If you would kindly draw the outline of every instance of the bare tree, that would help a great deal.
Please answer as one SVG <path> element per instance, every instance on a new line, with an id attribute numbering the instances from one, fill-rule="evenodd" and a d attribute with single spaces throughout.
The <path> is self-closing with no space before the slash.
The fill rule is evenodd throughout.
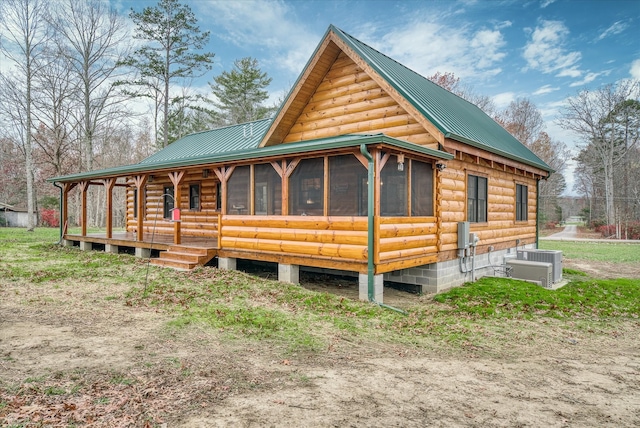
<path id="1" fill-rule="evenodd" d="M 79 82 L 78 91 L 82 106 L 80 119 L 84 149 L 83 166 L 84 170 L 93 170 L 94 142 L 102 124 L 113 114 L 123 114 L 119 107 L 123 100 L 114 89 L 114 82 L 119 78 L 118 73 L 120 63 L 128 56 L 129 36 L 124 18 L 102 0 L 64 0 L 55 11 L 52 22 L 58 36 L 57 40 L 58 48 L 69 62 L 71 72 L 78 76 Z"/>
<path id="2" fill-rule="evenodd" d="M 34 138 L 42 162 L 48 166 L 48 172 L 52 175 L 62 175 L 72 172 L 72 165 L 78 161 L 73 154 L 76 150 L 78 137 L 78 123 L 75 119 L 79 106 L 77 102 L 76 92 L 78 80 L 69 75 L 69 65 L 65 57 L 53 57 L 35 78 L 34 85 L 38 95 L 34 100 L 34 115 L 38 125 Z"/>
<path id="3" fill-rule="evenodd" d="M 27 189 L 27 206 L 28 214 L 27 231 L 33 231 L 35 227 L 34 216 L 35 212 L 34 169 L 32 154 L 32 101 L 32 87 L 34 76 L 37 72 L 37 62 L 43 51 L 48 40 L 48 31 L 46 15 L 46 2 L 39 0 L 3 0 L 0 4 L 0 27 L 8 43 L 3 43 L 0 47 L 2 51 L 13 63 L 15 69 L 24 85 L 24 122 L 19 124 L 24 130 L 23 136 Z"/>
<path id="4" fill-rule="evenodd" d="M 535 105 L 529 100 L 525 98 L 512 101 L 502 114 L 498 115 L 497 120 L 501 125 L 522 143 L 529 148 L 531 148 L 545 128 L 544 122 L 542 116 Z"/>
<path id="5" fill-rule="evenodd" d="M 621 164 L 628 152 L 638 143 L 640 132 L 640 111 L 638 100 L 640 93 L 640 83 L 636 81 L 621 81 L 616 85 L 607 85 L 595 91 L 584 90 L 568 100 L 560 122 L 562 127 L 573 132 L 583 140 L 582 149 L 587 148 L 594 153 L 602 169 L 604 178 L 605 212 L 607 224 L 614 224 L 616 220 L 616 215 L 614 179 L 616 167 Z"/>

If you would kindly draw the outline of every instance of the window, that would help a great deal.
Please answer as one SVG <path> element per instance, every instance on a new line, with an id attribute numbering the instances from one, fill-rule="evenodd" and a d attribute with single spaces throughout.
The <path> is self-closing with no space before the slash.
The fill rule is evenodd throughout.
<path id="1" fill-rule="evenodd" d="M 250 166 L 240 166 L 235 168 L 227 184 L 227 213 L 232 214 L 246 215 L 248 213 L 250 198 Z"/>
<path id="2" fill-rule="evenodd" d="M 200 209 L 200 185 L 198 184 L 191 184 L 189 187 L 189 208 L 190 210 L 199 211 Z"/>
<path id="3" fill-rule="evenodd" d="M 467 218 L 469 222 L 487 222 L 487 178 L 471 175 L 468 176 L 467 202 L 468 214 Z"/>
<path id="4" fill-rule="evenodd" d="M 133 217 L 137 219 L 138 213 L 138 199 L 139 195 L 138 190 L 139 189 L 135 188 L 133 190 Z M 146 206 L 147 202 L 147 191 L 146 186 L 143 190 L 143 209 L 143 217 L 147 218 L 146 217 L 146 210 L 144 210 Z"/>
<path id="5" fill-rule="evenodd" d="M 367 215 L 367 170 L 357 158 L 352 154 L 329 157 L 329 215 L 338 216 L 362 216 Z"/>
<path id="6" fill-rule="evenodd" d="M 289 202 L 289 213 L 292 215 L 324 215 L 324 158 L 316 158 L 314 159 L 305 159 L 300 162 L 289 178 L 289 187 L 290 191 Z"/>
<path id="7" fill-rule="evenodd" d="M 222 186 L 221 182 L 217 182 L 216 185 L 216 208 L 219 212 L 222 208 Z"/>
<path id="8" fill-rule="evenodd" d="M 428 163 L 411 160 L 411 216 L 433 216 L 433 171 L 432 164 Z"/>
<path id="9" fill-rule="evenodd" d="M 171 212 L 174 207 L 174 190 L 172 186 L 167 186 L 163 188 L 163 218 L 167 219 L 171 218 Z"/>
<path id="10" fill-rule="evenodd" d="M 134 190 L 133 188 L 133 217 L 136 218 L 138 217 L 138 191 L 136 187 Z"/>
<path id="11" fill-rule="evenodd" d="M 254 198 L 254 206 L 255 214 L 260 215 L 282 215 L 282 180 L 271 164 L 259 164 L 254 166 L 254 187 L 255 191 Z"/>
<path id="12" fill-rule="evenodd" d="M 516 221 L 528 221 L 528 188 L 526 185 L 516 184 Z"/>
<path id="13" fill-rule="evenodd" d="M 380 174 L 381 182 L 381 194 L 380 207 L 382 216 L 407 216 L 407 191 L 407 172 L 405 168 L 401 171 L 398 170 L 397 162 L 390 161 L 385 164 Z"/>

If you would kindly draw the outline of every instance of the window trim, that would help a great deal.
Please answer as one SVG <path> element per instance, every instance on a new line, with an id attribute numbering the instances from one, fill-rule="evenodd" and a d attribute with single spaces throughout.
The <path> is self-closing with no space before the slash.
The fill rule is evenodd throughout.
<path id="1" fill-rule="evenodd" d="M 189 183 L 189 210 L 192 211 L 201 211 L 202 203 L 202 187 L 200 182 L 192 182 L 194 183 Z M 192 204 L 193 200 L 192 189 L 197 186 L 197 197 L 198 203 L 196 208 Z"/>
<path id="2" fill-rule="evenodd" d="M 479 173 L 475 171 L 467 171 L 466 184 L 466 198 L 465 202 L 466 208 L 466 218 L 470 223 L 483 224 L 488 223 L 488 216 L 489 212 L 488 207 L 488 185 L 489 177 L 485 174 Z M 469 199 L 471 199 L 469 193 L 469 182 L 472 176 L 476 178 L 476 189 L 479 189 L 479 180 L 484 180 L 485 185 L 484 214 L 484 218 L 479 221 L 478 208 L 478 202 L 479 198 L 477 190 L 476 191 L 476 195 L 474 199 L 476 208 L 474 214 L 475 220 L 470 215 Z"/>
<path id="3" fill-rule="evenodd" d="M 515 222 L 528 222 L 528 200 L 529 192 L 527 184 L 515 182 Z M 524 190 L 525 199 L 523 201 L 521 193 Z"/>
<path id="4" fill-rule="evenodd" d="M 175 190 L 172 185 L 165 186 L 161 189 L 163 189 L 163 219 L 171 219 L 172 213 L 173 208 L 175 208 L 175 199 L 174 201 Z"/>
<path id="5" fill-rule="evenodd" d="M 139 188 L 135 187 L 133 189 L 133 218 L 136 219 L 137 219 L 138 215 L 138 189 Z"/>

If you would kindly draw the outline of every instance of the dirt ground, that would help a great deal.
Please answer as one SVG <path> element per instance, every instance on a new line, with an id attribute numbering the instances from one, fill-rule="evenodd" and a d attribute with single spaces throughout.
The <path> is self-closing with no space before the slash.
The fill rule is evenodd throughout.
<path id="1" fill-rule="evenodd" d="M 127 305 L 123 296 L 129 286 L 106 290 L 98 286 L 61 287 L 55 283 L 9 283 L 0 281 L 0 426 L 76 426 L 247 427 L 425 427 L 467 426 L 472 427 L 625 427 L 640 426 L 640 323 L 631 321 L 592 334 L 554 321 L 510 321 L 508 328 L 519 329 L 521 340 L 498 344 L 492 349 L 453 352 L 441 346 L 431 349 L 348 341 L 336 336 L 324 354 L 287 354 L 286 350 L 256 342 L 228 341 L 218 332 L 196 327 L 176 331 L 167 327 L 170 316 L 153 308 Z M 385 288 L 385 297 L 397 304 L 419 297 Z M 334 292 L 354 292 L 346 287 L 335 287 Z M 32 422 L 23 425 L 16 422 L 27 419 Z"/>

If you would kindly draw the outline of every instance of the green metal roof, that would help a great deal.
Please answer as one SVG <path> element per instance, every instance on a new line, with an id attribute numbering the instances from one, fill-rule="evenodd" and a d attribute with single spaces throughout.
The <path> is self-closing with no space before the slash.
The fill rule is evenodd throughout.
<path id="1" fill-rule="evenodd" d="M 552 170 L 548 165 L 501 126 L 475 105 L 448 91 L 408 68 L 360 41 L 331 24 L 327 33 L 331 30 L 338 36 L 409 102 L 444 134 L 444 136 L 470 145 L 550 172 Z"/>
<path id="2" fill-rule="evenodd" d="M 212 155 L 240 150 L 257 148 L 273 119 L 268 118 L 252 122 L 224 127 L 188 135 L 176 141 L 165 148 L 142 161 L 141 164 L 175 161 L 182 159 L 208 155 Z"/>
<path id="3" fill-rule="evenodd" d="M 188 167 L 216 163 L 232 162 L 272 157 L 287 156 L 312 152 L 340 149 L 359 146 L 363 144 L 382 144 L 444 160 L 454 158 L 451 154 L 392 138 L 382 134 L 373 135 L 345 135 L 301 142 L 283 144 L 259 148 L 255 147 L 237 150 L 232 149 L 225 152 L 209 153 L 197 156 L 178 156 L 167 159 L 158 158 L 152 163 L 148 157 L 143 162 L 136 164 L 94 171 L 51 178 L 48 182 L 69 182 L 130 175 L 167 169 Z M 242 127 L 238 126 L 235 130 L 243 135 Z M 184 138 L 206 134 L 206 132 L 192 135 Z M 178 144 L 181 140 L 172 144 Z M 165 149 L 157 154 L 163 153 Z"/>

